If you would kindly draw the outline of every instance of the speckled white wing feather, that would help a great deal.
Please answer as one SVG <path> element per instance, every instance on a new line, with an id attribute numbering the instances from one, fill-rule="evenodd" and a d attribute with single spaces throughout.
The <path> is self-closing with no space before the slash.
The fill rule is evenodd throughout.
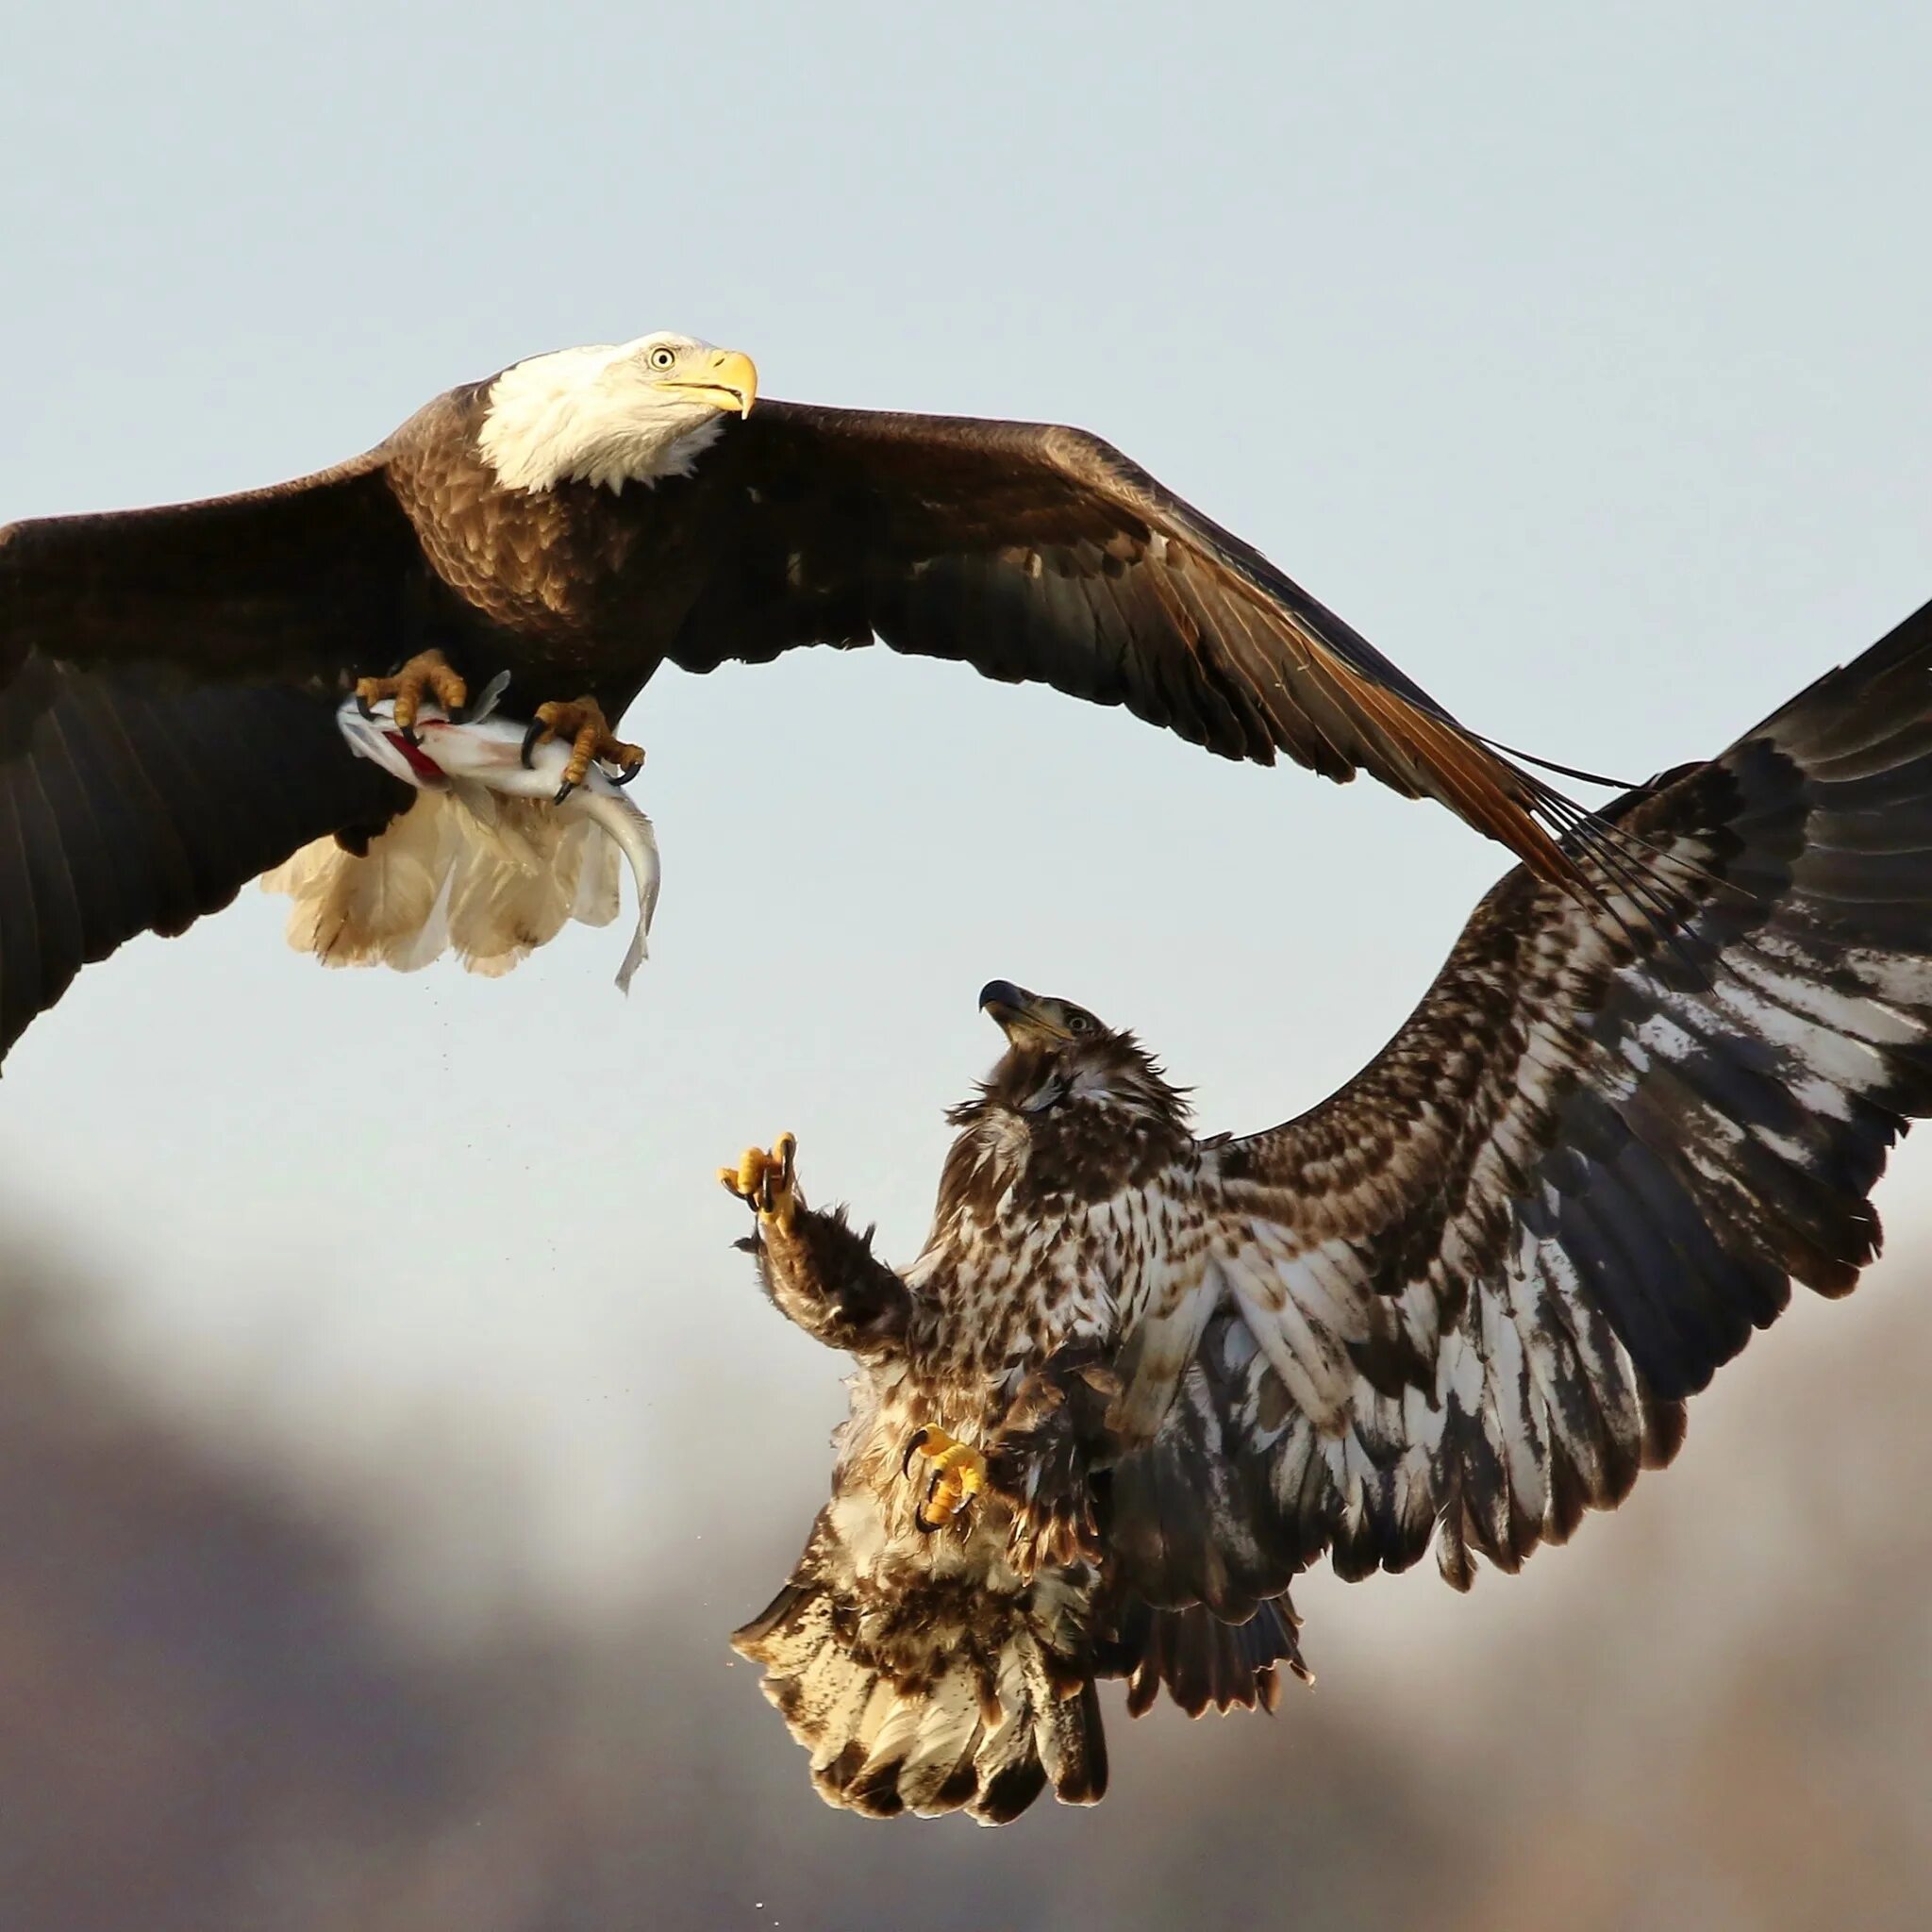
<path id="1" fill-rule="evenodd" d="M 1907 1119 L 1932 1111 L 1932 616 L 1924 611 L 1855 664 L 1828 675 L 1715 760 L 1613 807 L 1612 816 L 1659 850 L 1643 907 L 1605 873 L 1595 908 L 1513 873 L 1481 905 L 1417 1012 L 1358 1079 L 1309 1114 L 1268 1133 L 1205 1149 L 1208 1260 L 1195 1304 L 1155 1310 L 1201 1338 L 1182 1374 L 1127 1398 L 1162 1406 L 1158 1436 L 1115 1472 L 1116 1534 L 1126 1575 L 1156 1602 L 1197 1598 L 1236 1612 L 1271 1595 L 1324 1547 L 1342 1574 L 1406 1566 L 1437 1538 L 1443 1573 L 1465 1585 L 1476 1553 L 1514 1570 L 1541 1541 L 1564 1540 L 1589 1507 L 1610 1507 L 1681 1441 L 1685 1401 L 1787 1305 L 1792 1279 L 1828 1295 L 1849 1291 L 1880 1239 L 1868 1195 Z"/>

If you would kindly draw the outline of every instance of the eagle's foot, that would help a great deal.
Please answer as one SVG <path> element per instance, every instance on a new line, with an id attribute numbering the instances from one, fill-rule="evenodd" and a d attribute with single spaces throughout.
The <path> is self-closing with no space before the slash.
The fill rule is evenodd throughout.
<path id="1" fill-rule="evenodd" d="M 467 682 L 449 664 L 441 650 L 432 648 L 417 653 L 405 661 L 392 675 L 358 678 L 354 692 L 358 708 L 366 719 L 375 704 L 392 699 L 395 728 L 412 744 L 418 741 L 413 727 L 425 692 L 454 720 L 467 702 Z"/>
<path id="2" fill-rule="evenodd" d="M 545 702 L 537 708 L 522 746 L 522 760 L 528 768 L 534 748 L 556 739 L 568 739 L 573 746 L 555 802 L 560 804 L 586 779 L 593 761 L 621 767 L 618 783 L 627 783 L 635 777 L 645 757 L 641 747 L 615 739 L 599 701 L 587 695 L 576 700 Z"/>
<path id="3" fill-rule="evenodd" d="M 914 1457 L 929 1461 L 933 1468 L 924 1495 L 914 1510 L 914 1521 L 920 1531 L 936 1532 L 963 1513 L 985 1486 L 988 1467 L 980 1452 L 935 1425 L 924 1425 L 914 1432 L 902 1461 L 902 1472 L 909 1476 Z"/>
<path id="4" fill-rule="evenodd" d="M 791 1232 L 796 1212 L 795 1172 L 796 1138 L 789 1132 L 778 1135 L 770 1153 L 756 1146 L 745 1151 L 736 1167 L 722 1167 L 718 1172 L 720 1181 L 729 1191 L 754 1208 L 762 1223 L 773 1223 L 782 1231 Z"/>

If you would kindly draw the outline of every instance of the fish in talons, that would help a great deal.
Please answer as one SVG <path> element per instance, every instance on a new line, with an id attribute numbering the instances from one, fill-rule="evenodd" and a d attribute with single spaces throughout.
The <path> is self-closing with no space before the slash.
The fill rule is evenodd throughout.
<path id="1" fill-rule="evenodd" d="M 407 732 L 395 722 L 394 701 L 350 697 L 337 710 L 337 723 L 349 749 L 416 790 L 416 799 L 361 849 L 335 836 L 316 841 L 262 878 L 264 889 L 290 895 L 289 943 L 332 965 L 382 965 L 412 972 L 452 950 L 468 970 L 491 976 L 504 974 L 574 919 L 592 926 L 611 924 L 622 910 L 620 858 L 628 862 L 638 900 L 637 924 L 615 982 L 625 991 L 643 958 L 659 887 L 659 856 L 651 822 L 622 789 L 636 774 L 593 761 L 575 785 L 563 782 L 575 747 L 568 737 L 538 741 L 529 724 L 496 710 L 507 679 L 499 676 L 471 707 L 456 715 L 425 697 Z"/>

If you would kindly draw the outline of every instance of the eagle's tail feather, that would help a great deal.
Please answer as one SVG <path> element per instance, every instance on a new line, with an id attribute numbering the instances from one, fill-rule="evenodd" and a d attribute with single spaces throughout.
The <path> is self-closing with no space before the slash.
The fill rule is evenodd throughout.
<path id="1" fill-rule="evenodd" d="M 264 890 L 288 894 L 292 901 L 287 922 L 288 943 L 333 966 L 388 965 L 399 971 L 416 970 L 441 950 L 441 939 L 425 951 L 425 933 L 442 930 L 443 888 L 453 858 L 452 828 L 445 801 L 430 793 L 416 797 L 360 855 L 347 849 L 331 836 L 313 841 L 260 878 Z"/>
<path id="2" fill-rule="evenodd" d="M 1298 1619 L 1285 1594 L 1261 1604 L 1245 1623 L 1229 1623 L 1202 1604 L 1180 1608 L 1157 1608 L 1138 1601 L 1127 1607 L 1103 1665 L 1108 1674 L 1126 1677 L 1129 1714 L 1138 1717 L 1151 1708 L 1163 1687 L 1188 1716 L 1198 1717 L 1208 1709 L 1261 1708 L 1272 1712 L 1279 1702 L 1281 1663 L 1303 1681 L 1313 1682 L 1298 1648 Z"/>
<path id="3" fill-rule="evenodd" d="M 1097 1803 L 1108 1781 L 1103 1724 L 1091 1672 L 1046 1644 L 1018 1600 L 994 1651 L 938 1641 L 914 1662 L 901 1642 L 892 1671 L 860 1652 L 856 1616 L 815 1580 L 791 1582 L 761 1616 L 733 1634 L 734 1648 L 767 1669 L 762 1689 L 810 1754 L 813 1782 L 826 1802 L 874 1818 L 965 1810 L 984 1824 L 1008 1823 L 1050 1786 L 1062 1803 Z"/>
<path id="4" fill-rule="evenodd" d="M 359 854 L 345 849 L 332 838 L 315 841 L 261 879 L 263 887 L 292 898 L 286 934 L 291 944 L 333 965 L 383 965 L 413 972 L 453 948 L 468 970 L 491 977 L 507 973 L 571 921 L 607 924 L 619 909 L 618 849 L 603 829 L 590 820 L 559 818 L 527 800 L 496 797 L 476 785 L 424 792 Z"/>

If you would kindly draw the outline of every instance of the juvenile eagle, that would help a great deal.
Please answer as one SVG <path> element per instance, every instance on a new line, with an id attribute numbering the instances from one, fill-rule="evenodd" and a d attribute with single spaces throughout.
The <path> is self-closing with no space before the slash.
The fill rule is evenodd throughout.
<path id="1" fill-rule="evenodd" d="M 1508 1572 L 1677 1451 L 1688 1398 L 1786 1306 L 1792 1279 L 1828 1297 L 1847 1293 L 1880 1242 L 1870 1193 L 1907 1120 L 1932 1112 L 1932 605 L 1856 662 L 1827 675 L 1723 754 L 1618 801 L 1609 815 L 1660 848 L 1658 898 L 1641 908 L 1604 876 L 1594 904 L 1517 869 L 1482 901 L 1421 1006 L 1360 1075 L 1300 1119 L 1252 1137 L 1194 1139 L 1184 1103 L 1137 1041 L 1074 1005 L 995 981 L 980 995 L 1009 1044 L 977 1098 L 958 1108 L 928 1244 L 903 1274 L 883 1264 L 842 1217 L 803 1204 L 789 1135 L 722 1176 L 758 1210 L 753 1248 L 769 1295 L 794 1323 L 858 1361 L 829 1500 L 786 1588 L 733 1641 L 758 1663 L 827 1800 L 874 1816 L 965 1808 L 987 1823 L 1011 1819 L 1049 1783 L 1062 1801 L 1094 1802 L 1107 1782 L 1096 1678 L 1122 1674 L 1136 1714 L 1166 1690 L 1186 1710 L 1275 1704 L 1281 1666 L 1305 1676 L 1288 1586 L 1323 1553 L 1344 1578 L 1410 1566 L 1434 1540 L 1442 1574 L 1467 1588 L 1479 1554 Z"/>
<path id="2" fill-rule="evenodd" d="M 1576 816 L 1561 796 L 1475 739 L 1366 641 L 1261 558 L 1101 441 L 1063 427 L 754 403 L 757 373 L 745 355 L 657 333 L 625 344 L 544 354 L 438 397 L 364 457 L 276 487 L 204 503 L 23 523 L 0 530 L 0 1055 L 87 963 L 146 928 L 175 934 L 308 843 L 333 837 L 359 856 L 399 812 L 441 809 L 343 750 L 330 712 L 351 685 L 409 726 L 425 696 L 453 708 L 500 670 L 514 675 L 508 708 L 570 740 L 575 778 L 595 758 L 633 764 L 641 754 L 609 728 L 664 661 L 696 673 L 811 643 L 887 645 L 1116 706 L 1226 757 L 1272 762 L 1278 751 L 1338 781 L 1363 770 L 1406 794 L 1434 797 L 1551 877 L 1569 869 L 1548 831 Z M 416 824 L 411 854 L 440 847 Z"/>

